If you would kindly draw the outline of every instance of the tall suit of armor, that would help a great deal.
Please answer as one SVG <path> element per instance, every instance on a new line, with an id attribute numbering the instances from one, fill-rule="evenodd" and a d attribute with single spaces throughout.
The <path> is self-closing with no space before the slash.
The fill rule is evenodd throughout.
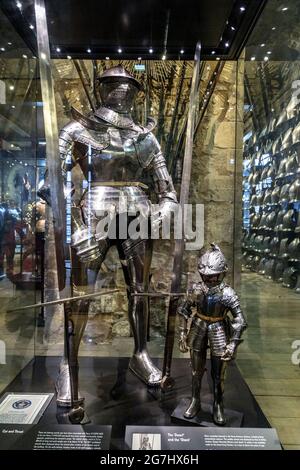
<path id="1" fill-rule="evenodd" d="M 156 214 L 158 226 L 164 217 L 177 207 L 176 193 L 158 142 L 152 132 L 155 124 L 151 118 L 145 127 L 135 124 L 130 114 L 136 94 L 141 90 L 141 84 L 120 65 L 107 70 L 99 77 L 98 82 L 102 104 L 92 115 L 84 116 L 73 109 L 74 119 L 61 130 L 59 140 L 60 152 L 64 175 L 75 166 L 79 165 L 87 181 L 87 189 L 81 199 L 80 204 L 73 208 L 72 261 L 72 281 L 75 294 L 81 293 L 80 288 L 83 283 L 82 267 L 86 268 L 84 274 L 90 284 L 94 284 L 102 262 L 111 246 L 116 245 L 122 266 L 127 287 L 129 319 L 134 339 L 134 350 L 129 367 L 146 385 L 154 386 L 160 383 L 162 373 L 154 365 L 148 354 L 146 345 L 148 318 L 148 302 L 146 297 L 131 294 L 147 293 L 152 251 L 152 242 L 150 237 L 133 239 L 127 234 L 119 236 L 119 229 L 122 223 L 127 228 L 131 218 L 124 222 L 124 215 L 136 211 L 141 213 L 149 221 L 151 204 L 147 190 L 149 181 L 156 195 L 159 209 Z M 66 335 L 66 353 L 61 365 L 56 387 L 58 405 L 70 406 L 70 384 L 77 396 L 78 368 L 77 358 L 79 345 L 86 324 L 89 302 L 85 300 L 77 303 L 68 314 L 68 327 Z M 99 230 L 99 223 L 103 218 L 103 209 L 110 213 L 110 223 L 115 222 L 117 226 L 116 237 L 104 235 L 103 231 Z M 126 210 L 121 208 L 123 201 L 127 202 Z M 73 372 L 70 383 L 69 365 Z M 82 398 L 78 397 L 79 404 Z"/>
<path id="2" fill-rule="evenodd" d="M 241 334 L 247 326 L 245 318 L 241 310 L 238 297 L 233 289 L 223 281 L 227 269 L 227 264 L 223 254 L 217 245 L 212 244 L 210 249 L 200 257 L 198 267 L 201 278 L 201 282 L 192 285 L 185 300 L 178 310 L 180 317 L 180 338 L 179 345 L 182 352 L 190 350 L 192 373 L 192 399 L 184 415 L 187 418 L 193 418 L 201 409 L 200 393 L 201 389 L 201 383 L 205 368 L 207 349 L 209 344 L 211 359 L 211 372 L 213 383 L 214 402 L 213 407 L 213 420 L 218 425 L 226 425 L 223 402 L 224 384 L 225 373 L 227 362 L 234 358 L 237 346 L 241 341 Z M 187 329 L 187 322 L 192 322 L 188 333 Z M 232 320 L 226 315 L 231 312 Z"/>

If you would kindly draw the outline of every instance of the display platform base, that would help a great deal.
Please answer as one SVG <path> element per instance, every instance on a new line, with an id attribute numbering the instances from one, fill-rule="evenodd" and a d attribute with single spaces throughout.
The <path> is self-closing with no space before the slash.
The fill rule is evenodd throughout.
<path id="1" fill-rule="evenodd" d="M 184 417 L 184 413 L 189 405 L 190 401 L 188 398 L 183 398 L 173 412 L 171 416 L 173 422 L 176 423 L 180 422 L 186 425 L 190 424 L 191 425 L 209 427 L 220 427 L 213 422 L 212 415 L 212 405 L 205 403 L 201 403 L 201 411 L 193 418 L 189 419 Z M 242 426 L 243 418 L 244 414 L 239 412 L 226 408 L 225 407 L 224 412 L 226 419 L 226 427 L 232 427 L 237 428 Z"/>
<path id="2" fill-rule="evenodd" d="M 191 376 L 189 359 L 174 359 L 172 363 L 172 375 L 175 380 L 175 386 L 171 391 L 165 392 L 156 391 L 153 395 L 153 389 L 149 389 L 128 369 L 130 357 L 81 357 L 79 361 L 80 375 L 80 394 L 85 397 L 85 410 L 92 424 L 85 425 L 112 425 L 111 449 L 122 449 L 124 445 L 124 439 L 126 425 L 146 426 L 174 426 L 171 415 L 180 402 L 182 398 L 191 396 Z M 229 364 L 227 368 L 226 385 L 224 399 L 225 407 L 244 414 L 242 426 L 248 428 L 268 428 L 270 425 L 242 377 L 238 368 L 234 362 Z M 60 358 L 37 356 L 31 363 L 26 366 L 7 388 L 4 392 L 53 392 L 55 380 L 58 373 Z M 38 424 L 50 427 L 59 423 L 66 424 L 66 409 L 58 409 L 54 397 Z M 207 369 L 202 382 L 202 403 L 212 403 L 213 397 L 212 392 L 213 388 L 210 373 L 210 360 L 206 365 Z M 162 368 L 162 359 L 154 359 L 155 364 Z M 175 425 L 182 426 L 188 426 L 187 420 L 183 420 Z"/>

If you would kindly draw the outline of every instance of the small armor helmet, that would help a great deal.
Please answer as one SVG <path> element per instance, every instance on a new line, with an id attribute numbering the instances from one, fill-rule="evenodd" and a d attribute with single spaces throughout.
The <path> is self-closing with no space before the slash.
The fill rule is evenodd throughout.
<path id="1" fill-rule="evenodd" d="M 209 287 L 213 287 L 221 283 L 228 269 L 227 262 L 223 254 L 218 245 L 212 243 L 211 248 L 201 255 L 199 259 L 198 266 L 199 273 L 204 283 Z"/>
<path id="2" fill-rule="evenodd" d="M 143 89 L 141 85 L 123 66 L 119 65 L 104 71 L 98 79 L 100 96 L 103 106 L 104 106 L 117 112 L 126 114 L 130 113 L 136 96 L 138 92 Z"/>

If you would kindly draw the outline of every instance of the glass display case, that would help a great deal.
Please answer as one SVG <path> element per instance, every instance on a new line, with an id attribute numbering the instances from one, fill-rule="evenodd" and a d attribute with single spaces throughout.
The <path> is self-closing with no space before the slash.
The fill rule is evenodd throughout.
<path id="1" fill-rule="evenodd" d="M 94 428 L 105 435 L 105 449 L 148 448 L 184 449 L 163 439 L 170 426 L 183 427 L 198 450 L 200 438 L 208 428 L 227 439 L 229 432 L 251 449 L 263 440 L 265 448 L 297 448 L 300 442 L 296 436 L 291 443 L 286 434 L 297 427 L 299 321 L 297 315 L 300 287 L 300 190 L 298 149 L 300 144 L 297 18 L 299 8 L 295 0 L 286 8 L 277 0 L 267 2 L 228 2 L 221 27 L 218 18 L 206 35 L 216 45 L 213 49 L 205 38 L 201 61 L 190 47 L 174 48 L 172 27 L 164 29 L 164 49 L 158 53 L 155 41 L 136 46 L 126 25 L 131 17 L 125 15 L 111 33 L 110 42 L 124 34 L 129 44 L 101 42 L 83 27 L 95 6 L 91 0 L 80 22 L 77 3 L 73 20 L 78 30 L 78 44 L 70 32 L 61 33 L 71 4 L 62 12 L 58 3 L 39 0 L 18 2 L 5 1 L 0 9 L 2 38 L 0 45 L 0 238 L 0 429 L 5 400 L 11 399 L 15 411 L 36 407 L 29 447 L 45 445 L 35 433 L 43 426 L 52 433 L 84 424 L 86 436 Z M 176 231 L 177 212 L 186 203 L 180 237 Z M 176 314 L 188 310 L 183 329 Z M 162 225 L 171 213 L 170 226 Z M 203 448 L 216 445 L 203 440 Z M 224 393 L 225 364 L 227 376 Z"/>

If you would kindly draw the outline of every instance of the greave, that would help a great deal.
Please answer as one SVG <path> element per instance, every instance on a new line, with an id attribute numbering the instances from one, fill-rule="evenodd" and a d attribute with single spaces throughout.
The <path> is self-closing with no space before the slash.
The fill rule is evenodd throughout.
<path id="1" fill-rule="evenodd" d="M 226 419 L 224 413 L 223 395 L 224 393 L 224 383 L 226 367 L 226 362 L 222 361 L 220 357 L 215 356 L 211 356 L 211 372 L 213 383 L 214 394 L 213 413 L 213 420 L 215 424 L 222 426 L 226 424 Z"/>
<path id="2" fill-rule="evenodd" d="M 192 398 L 190 403 L 187 409 L 184 414 L 184 417 L 190 419 L 194 418 L 197 415 L 201 408 L 201 402 L 200 398 L 201 386 L 202 378 L 205 370 L 206 356 L 206 343 L 201 351 L 190 350 L 191 357 L 192 369 Z"/>
<path id="3" fill-rule="evenodd" d="M 68 407 L 75 406 L 82 403 L 85 399 L 79 396 L 78 385 L 78 351 L 87 321 L 88 316 L 87 316 L 89 304 L 89 301 L 83 301 L 74 307 L 77 311 L 72 311 L 72 307 L 68 304 L 65 304 L 64 308 L 65 322 L 65 352 L 64 357 L 60 365 L 59 375 L 56 382 L 57 404 L 60 406 Z"/>

